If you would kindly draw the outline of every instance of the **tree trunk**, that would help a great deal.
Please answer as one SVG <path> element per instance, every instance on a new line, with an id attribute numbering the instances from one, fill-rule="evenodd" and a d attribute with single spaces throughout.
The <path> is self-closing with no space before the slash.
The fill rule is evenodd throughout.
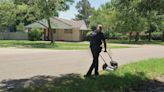
<path id="1" fill-rule="evenodd" d="M 139 32 L 137 32 L 136 31 L 135 42 L 138 42 L 139 40 Z"/>
<path id="2" fill-rule="evenodd" d="M 129 43 L 131 43 L 132 37 L 132 32 L 130 32 L 129 35 Z"/>
<path id="3" fill-rule="evenodd" d="M 162 42 L 164 42 L 164 31 L 163 29 L 162 38 Z"/>
<path id="4" fill-rule="evenodd" d="M 153 32 L 149 31 L 148 32 L 149 36 L 148 34 L 148 40 L 150 43 L 152 36 L 151 32 L 152 33 Z"/>
<path id="5" fill-rule="evenodd" d="M 53 38 L 53 32 L 51 28 L 50 19 L 47 19 L 48 25 L 48 30 L 51 42 L 52 43 L 54 43 L 54 38 L 53 40 L 54 36 Z"/>
<path id="6" fill-rule="evenodd" d="M 48 40 L 46 38 L 46 29 L 44 29 L 44 34 L 43 32 L 44 36 L 44 41 Z"/>

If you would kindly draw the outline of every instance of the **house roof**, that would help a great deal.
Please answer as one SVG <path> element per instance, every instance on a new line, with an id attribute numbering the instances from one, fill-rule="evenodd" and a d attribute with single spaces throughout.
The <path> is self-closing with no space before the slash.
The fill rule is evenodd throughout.
<path id="1" fill-rule="evenodd" d="M 50 18 L 51 28 L 54 29 L 72 29 L 72 26 L 62 22 L 63 21 L 58 20 L 55 18 Z M 26 28 L 47 28 L 48 27 L 48 23 L 46 19 L 45 19 L 38 21 L 26 26 Z"/>
<path id="2" fill-rule="evenodd" d="M 69 24 L 74 28 L 80 28 L 80 30 L 88 30 L 88 29 L 84 21 L 85 20 L 78 20 L 80 21 L 74 20 L 69 20 L 61 18 L 56 18 L 64 22 L 65 23 Z"/>
<path id="3" fill-rule="evenodd" d="M 52 17 L 50 18 L 51 26 L 53 29 L 66 29 L 79 28 L 81 30 L 88 30 L 86 25 L 84 21 L 83 20 L 77 21 L 73 20 L 69 20 L 61 18 L 56 17 Z M 48 27 L 48 23 L 47 23 L 46 19 L 43 19 L 43 20 L 35 22 L 31 24 L 26 26 L 26 28 L 47 28 Z"/>

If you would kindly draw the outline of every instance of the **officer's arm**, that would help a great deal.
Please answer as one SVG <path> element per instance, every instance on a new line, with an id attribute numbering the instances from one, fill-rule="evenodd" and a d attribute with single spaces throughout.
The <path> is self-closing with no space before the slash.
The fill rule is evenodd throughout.
<path id="1" fill-rule="evenodd" d="M 105 38 L 104 40 L 103 38 L 104 48 L 105 49 L 104 52 L 107 52 L 107 48 L 106 50 L 107 47 Z"/>
<path id="2" fill-rule="evenodd" d="M 102 33 L 102 40 L 104 44 L 104 52 L 107 52 L 107 48 L 106 50 L 107 47 L 105 35 Z"/>

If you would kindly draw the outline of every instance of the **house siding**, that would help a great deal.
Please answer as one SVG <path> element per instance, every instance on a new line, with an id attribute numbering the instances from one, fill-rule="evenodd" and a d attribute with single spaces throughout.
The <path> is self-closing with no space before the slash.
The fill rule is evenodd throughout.
<path id="1" fill-rule="evenodd" d="M 73 40 L 72 36 L 73 38 L 73 31 L 72 29 L 72 33 L 64 33 L 64 40 L 67 41 L 72 41 Z"/>
<path id="2" fill-rule="evenodd" d="M 53 33 L 53 36 L 54 40 L 58 39 L 58 32 L 57 34 L 58 30 L 57 29 L 55 33 Z"/>
<path id="3" fill-rule="evenodd" d="M 54 39 L 54 40 L 61 41 L 81 41 L 81 36 L 80 38 L 81 33 L 79 29 L 77 28 L 73 29 L 72 28 L 72 33 L 66 33 L 65 34 L 64 29 L 58 29 L 57 28 L 56 33 L 53 33 Z"/>
<path id="4" fill-rule="evenodd" d="M 73 37 L 72 35 L 72 41 L 81 41 L 80 38 L 80 30 L 78 28 L 74 28 L 76 29 L 73 29 L 73 35 L 72 33 Z"/>
<path id="5" fill-rule="evenodd" d="M 83 33 L 82 30 L 86 30 L 87 28 L 85 22 L 82 20 L 77 21 L 73 20 L 68 20 L 60 18 L 55 17 L 51 17 L 53 18 L 50 18 L 51 23 L 52 21 L 51 28 L 53 29 L 55 29 L 53 30 L 57 32 L 53 33 L 53 37 L 54 39 L 52 40 L 68 41 L 82 41 L 83 37 Z M 26 28 L 40 28 L 45 29 L 44 31 L 43 40 L 50 40 L 51 38 L 51 36 L 49 32 L 48 34 L 47 27 L 45 27 L 46 26 L 48 25 L 47 21 L 44 19 L 43 19 L 38 22 L 36 22 L 26 26 Z M 63 32 L 65 31 L 64 29 L 70 30 L 71 29 L 72 29 L 72 33 L 70 32 L 71 33 L 67 32 Z M 44 26 L 41 24 L 43 24 L 46 25 Z"/>

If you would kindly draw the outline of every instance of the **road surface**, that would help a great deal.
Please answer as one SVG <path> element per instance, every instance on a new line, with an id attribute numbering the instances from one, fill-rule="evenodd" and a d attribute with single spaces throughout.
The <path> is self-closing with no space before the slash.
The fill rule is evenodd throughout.
<path id="1" fill-rule="evenodd" d="M 57 76 L 61 74 L 75 73 L 79 73 L 84 74 L 88 69 L 92 61 L 92 56 L 90 51 L 88 50 L 56 50 L 36 49 L 27 49 L 7 48 L 0 48 L 0 81 L 10 79 L 15 79 L 28 78 L 39 75 L 48 75 Z M 115 61 L 119 62 L 119 65 L 135 62 L 139 60 L 151 58 L 159 58 L 164 57 L 164 46 L 156 45 L 142 45 L 144 46 L 139 46 L 135 48 L 114 49 L 111 50 L 111 52 L 112 56 Z M 107 54 L 101 53 L 108 62 L 110 60 L 107 56 Z M 100 69 L 102 64 L 103 63 L 101 57 L 100 59 Z"/>

